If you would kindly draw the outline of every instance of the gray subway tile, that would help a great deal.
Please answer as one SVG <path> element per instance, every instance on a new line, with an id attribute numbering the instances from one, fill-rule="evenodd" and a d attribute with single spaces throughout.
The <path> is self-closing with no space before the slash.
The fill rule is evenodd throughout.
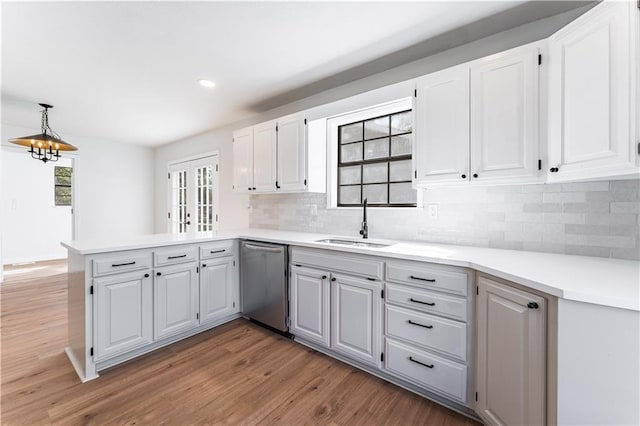
<path id="1" fill-rule="evenodd" d="M 565 224 L 565 233 L 568 234 L 596 235 L 602 235 L 604 236 L 609 235 L 609 226 L 605 225 L 594 225 L 572 224 Z"/>
<path id="2" fill-rule="evenodd" d="M 588 212 L 585 216 L 585 224 L 604 225 L 628 225 L 637 224 L 637 214 L 611 213 L 600 213 Z"/>
<path id="3" fill-rule="evenodd" d="M 631 213 L 640 214 L 640 202 L 611 202 L 610 207 L 612 213 Z"/>
<path id="4" fill-rule="evenodd" d="M 609 181 L 602 181 L 600 182 L 588 182 L 566 183 L 562 184 L 562 192 L 577 192 L 600 191 L 609 191 L 610 187 Z"/>
<path id="5" fill-rule="evenodd" d="M 585 256 L 603 257 L 607 258 L 610 257 L 611 252 L 611 248 L 607 247 L 586 246 L 578 245 L 567 245 L 565 248 L 565 254 Z"/>
<path id="6" fill-rule="evenodd" d="M 544 213 L 544 222 L 549 223 L 560 223 L 571 224 L 569 223 L 578 224 L 583 224 L 585 220 L 585 214 L 579 213 Z"/>
<path id="7" fill-rule="evenodd" d="M 562 188 L 562 184 L 535 184 L 531 185 L 523 185 L 523 193 L 546 192 L 561 192 Z"/>
<path id="8" fill-rule="evenodd" d="M 586 202 L 586 194 L 583 192 L 562 192 L 560 193 L 543 193 L 543 201 L 551 203 L 554 202 Z"/>

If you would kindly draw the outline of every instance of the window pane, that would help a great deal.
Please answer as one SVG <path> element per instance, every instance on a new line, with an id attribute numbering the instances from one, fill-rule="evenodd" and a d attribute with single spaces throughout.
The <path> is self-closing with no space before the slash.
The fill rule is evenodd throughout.
<path id="1" fill-rule="evenodd" d="M 71 187 L 63 186 L 55 186 L 55 195 L 58 196 L 71 196 Z"/>
<path id="2" fill-rule="evenodd" d="M 403 113 L 397 114 L 391 116 L 391 133 L 394 134 L 403 133 L 412 131 L 412 121 L 411 110 Z"/>
<path id="3" fill-rule="evenodd" d="M 343 186 L 339 188 L 339 204 L 361 204 L 360 184 L 356 186 Z"/>
<path id="4" fill-rule="evenodd" d="M 379 184 L 377 185 L 363 185 L 363 197 L 368 199 L 368 203 L 373 204 L 387 204 L 387 184 Z"/>
<path id="5" fill-rule="evenodd" d="M 362 121 L 354 124 L 342 126 L 340 128 L 341 135 L 340 139 L 341 143 L 346 143 L 358 141 L 362 141 Z"/>
<path id="6" fill-rule="evenodd" d="M 365 150 L 364 159 L 372 159 L 385 157 L 389 157 L 389 139 L 387 138 L 365 142 Z"/>
<path id="7" fill-rule="evenodd" d="M 339 170 L 340 171 L 339 184 L 361 184 L 361 167 L 359 164 L 358 166 L 340 167 Z"/>
<path id="8" fill-rule="evenodd" d="M 390 198 L 389 202 L 397 204 L 415 204 L 417 198 L 416 191 L 411 187 L 411 183 L 396 183 L 389 186 Z"/>
<path id="9" fill-rule="evenodd" d="M 389 181 L 393 182 L 402 181 L 410 181 L 412 172 L 412 164 L 411 160 L 406 160 L 404 161 L 398 161 L 390 162 L 390 168 L 389 172 L 390 176 Z"/>
<path id="10" fill-rule="evenodd" d="M 391 138 L 391 156 L 410 155 L 412 154 L 412 134 L 407 134 L 409 135 L 395 136 Z"/>
<path id="11" fill-rule="evenodd" d="M 370 139 L 374 138 L 383 137 L 389 135 L 389 116 L 382 117 L 370 120 L 364 122 L 364 133 L 365 139 Z"/>
<path id="12" fill-rule="evenodd" d="M 363 183 L 376 183 L 387 182 L 387 178 L 388 166 L 386 162 L 382 163 L 363 165 Z"/>
<path id="13" fill-rule="evenodd" d="M 346 145 L 341 146 L 341 163 L 356 161 L 361 161 L 363 157 L 362 156 L 362 143 L 356 143 L 352 144 Z"/>

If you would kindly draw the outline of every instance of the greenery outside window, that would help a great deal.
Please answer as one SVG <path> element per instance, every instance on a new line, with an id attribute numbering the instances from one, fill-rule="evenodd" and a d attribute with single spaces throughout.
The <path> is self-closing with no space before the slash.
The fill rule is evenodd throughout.
<path id="1" fill-rule="evenodd" d="M 68 167 L 54 166 L 54 176 L 55 206 L 72 206 L 72 168 Z"/>
<path id="2" fill-rule="evenodd" d="M 376 207 L 416 207 L 417 193 L 412 187 L 412 156 L 413 122 L 411 109 L 362 120 L 338 126 L 338 167 L 337 174 L 338 184 L 337 207 L 361 207 L 365 198 L 369 204 Z"/>

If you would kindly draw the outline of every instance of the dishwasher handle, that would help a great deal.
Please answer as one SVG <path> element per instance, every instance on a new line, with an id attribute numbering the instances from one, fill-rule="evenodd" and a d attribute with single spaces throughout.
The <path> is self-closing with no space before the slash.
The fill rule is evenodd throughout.
<path id="1" fill-rule="evenodd" d="M 244 243 L 244 247 L 251 250 L 262 251 L 270 252 L 274 253 L 278 253 L 282 252 L 282 248 L 278 247 L 270 247 L 260 246 Z"/>

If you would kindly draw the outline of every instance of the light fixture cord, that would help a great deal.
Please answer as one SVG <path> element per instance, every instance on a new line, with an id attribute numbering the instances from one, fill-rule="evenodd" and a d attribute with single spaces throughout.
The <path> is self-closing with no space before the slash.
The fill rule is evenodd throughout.
<path id="1" fill-rule="evenodd" d="M 48 123 L 48 108 L 45 107 L 43 111 L 42 112 L 41 125 L 41 129 L 42 133 L 47 134 L 47 130 L 48 131 L 50 135 L 60 139 L 60 136 L 55 132 L 51 129 Z"/>

